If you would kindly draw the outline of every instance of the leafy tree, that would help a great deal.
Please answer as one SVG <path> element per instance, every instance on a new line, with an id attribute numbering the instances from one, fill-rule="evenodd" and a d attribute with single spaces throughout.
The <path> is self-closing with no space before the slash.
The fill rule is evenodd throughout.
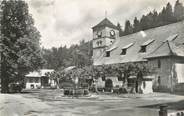
<path id="1" fill-rule="evenodd" d="M 1 22 L 1 42 L 0 44 L 2 49 L 1 50 L 1 73 L 2 93 L 7 93 L 8 91 L 8 83 L 23 80 L 24 75 L 30 71 L 40 68 L 44 62 L 43 63 L 39 40 L 40 39 L 40 35 L 36 28 L 34 26 L 34 22 L 30 14 L 29 15 L 28 7 L 27 3 L 25 1 L 13 0 L 8 0 L 10 1 L 3 0 L 1 4 L 2 13 Z"/>

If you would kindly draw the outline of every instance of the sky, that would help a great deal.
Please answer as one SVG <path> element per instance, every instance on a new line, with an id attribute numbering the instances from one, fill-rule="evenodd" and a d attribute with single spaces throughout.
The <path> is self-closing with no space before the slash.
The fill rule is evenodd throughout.
<path id="1" fill-rule="evenodd" d="M 41 35 L 41 47 L 48 48 L 64 46 L 70 47 L 72 44 L 76 44 L 83 40 L 87 41 L 92 40 L 92 27 L 99 23 L 99 22 L 105 18 L 105 12 L 107 12 L 107 18 L 112 21 L 115 25 L 119 22 L 123 26 L 126 19 L 133 20 L 135 16 L 140 18 L 140 16 L 149 12 L 155 9 L 158 11 L 169 2 L 170 2 L 173 6 L 176 0 L 27 0 L 28 6 L 29 4 L 29 9 L 30 13 L 34 19 L 35 25 L 39 31 Z M 184 0 L 180 0 L 180 2 L 184 3 Z"/>

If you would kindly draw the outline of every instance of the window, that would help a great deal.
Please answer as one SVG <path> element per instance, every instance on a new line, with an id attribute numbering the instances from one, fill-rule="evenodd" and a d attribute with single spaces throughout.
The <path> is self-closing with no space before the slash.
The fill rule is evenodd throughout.
<path id="1" fill-rule="evenodd" d="M 101 40 L 96 42 L 97 46 L 101 46 L 102 45 L 102 41 Z"/>
<path id="2" fill-rule="evenodd" d="M 99 44 L 102 45 L 102 41 L 100 39 Z"/>
<path id="3" fill-rule="evenodd" d="M 162 61 L 158 60 L 158 68 L 161 68 L 161 62 Z"/>
<path id="4" fill-rule="evenodd" d="M 39 83 L 39 78 L 35 78 L 35 83 Z"/>
<path id="5" fill-rule="evenodd" d="M 128 49 L 122 49 L 121 55 L 125 55 L 127 50 Z"/>
<path id="6" fill-rule="evenodd" d="M 97 46 L 99 46 L 99 42 L 98 41 L 96 42 Z"/>
<path id="7" fill-rule="evenodd" d="M 141 46 L 140 52 L 144 53 L 145 51 L 146 53 L 146 46 Z"/>
<path id="8" fill-rule="evenodd" d="M 100 38 L 102 37 L 102 32 L 97 32 L 97 37 Z"/>
<path id="9" fill-rule="evenodd" d="M 158 75 L 158 79 L 157 82 L 158 80 L 158 85 L 162 84 L 161 83 L 160 75 L 159 77 Z"/>
<path id="10" fill-rule="evenodd" d="M 29 79 L 29 83 L 33 83 L 34 81 L 34 79 L 30 77 Z"/>
<path id="11" fill-rule="evenodd" d="M 106 51 L 106 57 L 110 57 L 110 51 Z"/>

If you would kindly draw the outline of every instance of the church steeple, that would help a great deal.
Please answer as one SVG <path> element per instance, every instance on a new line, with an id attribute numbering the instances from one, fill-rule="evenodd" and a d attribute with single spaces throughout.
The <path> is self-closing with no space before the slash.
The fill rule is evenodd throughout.
<path id="1" fill-rule="evenodd" d="M 103 54 L 107 47 L 111 45 L 119 35 L 119 31 L 116 25 L 115 25 L 108 19 L 106 18 L 104 19 L 99 23 L 93 27 L 92 26 L 93 32 L 93 57 L 94 59 L 98 58 Z"/>

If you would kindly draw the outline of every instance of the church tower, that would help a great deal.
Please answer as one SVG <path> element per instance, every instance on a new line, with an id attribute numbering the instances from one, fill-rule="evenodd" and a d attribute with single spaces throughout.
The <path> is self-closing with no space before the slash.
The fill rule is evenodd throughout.
<path id="1" fill-rule="evenodd" d="M 110 21 L 106 18 L 105 19 L 100 22 L 100 23 L 93 27 L 92 26 L 93 34 L 93 60 L 97 59 L 102 56 L 107 47 L 111 45 L 115 40 L 118 36 L 119 38 L 119 32 L 117 26 L 116 26 Z"/>

